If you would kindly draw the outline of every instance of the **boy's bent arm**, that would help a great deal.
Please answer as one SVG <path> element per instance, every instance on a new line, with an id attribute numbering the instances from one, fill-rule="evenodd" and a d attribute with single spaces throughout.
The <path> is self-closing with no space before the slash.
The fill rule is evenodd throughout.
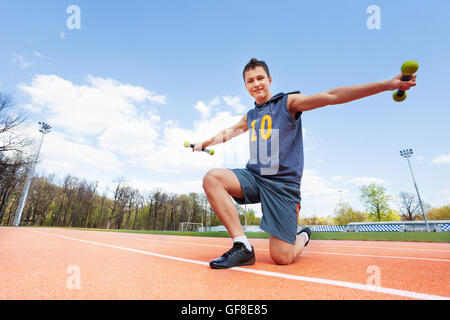
<path id="1" fill-rule="evenodd" d="M 247 115 L 245 114 L 238 123 L 229 128 L 223 130 L 211 138 L 201 143 L 196 144 L 195 149 L 200 151 L 200 144 L 202 149 L 203 149 L 209 146 L 224 143 L 229 140 L 239 135 L 248 131 L 247 120 Z"/>
<path id="2" fill-rule="evenodd" d="M 416 85 L 415 80 L 417 75 L 414 75 L 410 81 L 400 81 L 401 74 L 390 80 L 370 83 L 360 85 L 340 87 L 321 93 L 310 95 L 298 94 L 288 95 L 288 107 L 291 112 L 297 112 L 306 111 L 325 106 L 345 103 L 380 93 L 385 91 L 398 89 L 407 90 L 412 86 Z"/>

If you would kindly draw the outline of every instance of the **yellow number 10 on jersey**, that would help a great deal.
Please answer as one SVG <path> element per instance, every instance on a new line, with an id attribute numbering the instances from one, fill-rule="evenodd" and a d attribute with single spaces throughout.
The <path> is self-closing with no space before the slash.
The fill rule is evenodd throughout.
<path id="1" fill-rule="evenodd" d="M 262 119 L 261 123 L 260 132 L 262 139 L 267 140 L 269 139 L 271 135 L 272 125 L 272 120 L 270 115 L 265 115 Z M 251 122 L 252 130 L 251 142 L 253 142 L 257 140 L 255 129 L 256 121 L 258 120 L 255 120 Z M 267 131 L 266 128 L 266 121 L 267 123 Z"/>

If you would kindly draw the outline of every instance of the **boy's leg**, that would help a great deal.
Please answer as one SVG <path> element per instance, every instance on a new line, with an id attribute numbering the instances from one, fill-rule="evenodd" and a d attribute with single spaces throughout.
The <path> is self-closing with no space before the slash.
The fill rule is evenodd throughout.
<path id="1" fill-rule="evenodd" d="M 205 176 L 203 180 L 203 189 L 204 189 L 209 202 L 212 208 L 230 234 L 232 238 L 245 235 L 240 222 L 237 210 L 230 196 L 243 199 L 244 197 L 243 191 L 239 181 L 234 173 L 228 169 L 211 169 Z"/>
<path id="2" fill-rule="evenodd" d="M 291 244 L 273 236 L 270 236 L 269 244 L 271 259 L 277 264 L 285 265 L 293 263 L 300 255 L 305 247 L 306 239 L 306 235 L 303 233 L 299 233 L 301 234 L 297 235 L 295 245 Z"/>
<path id="3" fill-rule="evenodd" d="M 203 180 L 203 186 L 210 204 L 214 211 L 226 228 L 233 239 L 233 247 L 219 258 L 215 259 L 210 262 L 210 267 L 214 269 L 221 269 L 234 267 L 236 266 L 251 265 L 255 263 L 255 255 L 254 251 L 245 235 L 239 219 L 237 210 L 230 196 L 240 199 L 244 199 L 244 194 L 240 183 L 234 172 L 228 169 L 213 169 L 206 174 Z"/>

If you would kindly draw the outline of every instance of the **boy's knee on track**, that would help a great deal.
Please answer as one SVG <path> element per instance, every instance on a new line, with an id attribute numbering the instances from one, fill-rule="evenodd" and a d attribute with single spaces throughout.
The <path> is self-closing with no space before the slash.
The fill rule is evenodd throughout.
<path id="1" fill-rule="evenodd" d="M 292 253 L 290 252 L 270 252 L 270 255 L 272 259 L 276 264 L 281 265 L 286 265 L 291 264 L 293 260 Z"/>
<path id="2" fill-rule="evenodd" d="M 281 265 L 288 265 L 292 263 L 292 259 L 289 257 L 272 257 L 272 259 L 276 264 Z"/>

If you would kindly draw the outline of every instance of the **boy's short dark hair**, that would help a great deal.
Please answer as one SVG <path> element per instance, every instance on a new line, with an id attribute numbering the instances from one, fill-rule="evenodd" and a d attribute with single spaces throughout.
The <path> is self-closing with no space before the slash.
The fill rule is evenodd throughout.
<path id="1" fill-rule="evenodd" d="M 255 69 L 257 67 L 262 67 L 265 71 L 268 77 L 270 77 L 269 69 L 265 62 L 263 61 L 257 60 L 256 58 L 252 58 L 246 65 L 244 68 L 243 73 L 243 77 L 245 82 L 245 74 L 247 71 Z"/>

